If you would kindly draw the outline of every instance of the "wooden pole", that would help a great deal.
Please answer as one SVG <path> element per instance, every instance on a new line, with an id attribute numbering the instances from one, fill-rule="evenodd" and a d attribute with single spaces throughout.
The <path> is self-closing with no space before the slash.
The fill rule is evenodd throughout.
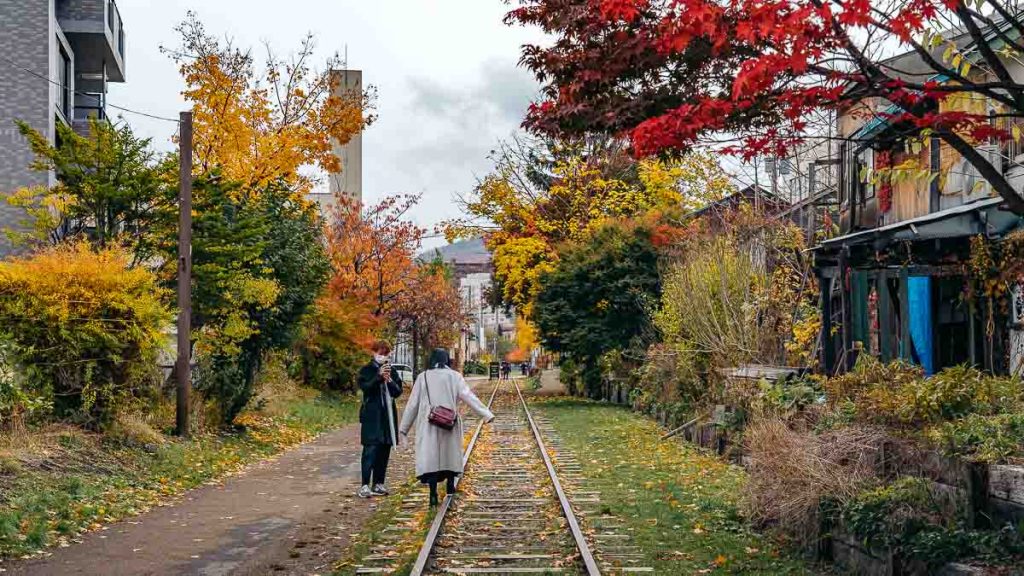
<path id="1" fill-rule="evenodd" d="M 419 370 L 419 355 L 418 340 L 417 336 L 418 332 L 418 322 L 414 319 L 412 323 L 412 354 L 413 358 L 412 360 L 413 378 L 417 377 Z"/>
<path id="2" fill-rule="evenodd" d="M 661 436 L 660 440 L 665 440 L 673 437 L 684 431 L 688 428 L 696 424 L 699 420 L 707 415 L 706 412 L 705 414 L 698 416 L 694 418 L 682 425 Z"/>
<path id="3" fill-rule="evenodd" d="M 179 311 L 177 329 L 177 338 L 178 352 L 177 357 L 176 432 L 178 436 L 189 437 L 189 412 L 191 385 L 191 347 L 190 334 L 191 312 L 191 283 L 192 263 L 191 259 L 192 207 L 192 112 L 181 112 L 179 147 L 180 160 L 179 179 L 179 228 L 178 251 L 178 278 L 177 291 Z"/>

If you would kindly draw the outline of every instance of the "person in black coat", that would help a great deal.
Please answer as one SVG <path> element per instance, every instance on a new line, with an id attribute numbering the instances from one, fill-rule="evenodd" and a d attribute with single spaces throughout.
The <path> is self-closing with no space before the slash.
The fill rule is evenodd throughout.
<path id="1" fill-rule="evenodd" d="M 362 455 L 361 463 L 362 483 L 357 495 L 364 498 L 389 494 L 385 484 L 386 472 L 392 448 L 397 444 L 398 415 L 395 400 L 402 394 L 403 384 L 398 372 L 390 364 L 391 347 L 387 342 L 379 341 L 372 346 L 374 358 L 359 371 L 357 382 L 363 395 L 360 412 Z"/>

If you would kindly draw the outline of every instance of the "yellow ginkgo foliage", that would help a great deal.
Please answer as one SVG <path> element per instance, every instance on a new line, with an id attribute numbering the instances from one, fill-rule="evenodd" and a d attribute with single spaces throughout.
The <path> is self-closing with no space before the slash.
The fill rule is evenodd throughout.
<path id="1" fill-rule="evenodd" d="M 527 353 L 535 349 L 539 344 L 539 336 L 537 328 L 528 320 L 520 316 L 516 316 L 516 344 L 518 349 Z"/>
<path id="2" fill-rule="evenodd" d="M 553 249 L 539 237 L 515 237 L 508 240 L 494 247 L 492 257 L 494 265 L 494 273 L 502 288 L 504 301 L 511 303 L 522 315 L 529 317 L 532 305 L 540 289 L 540 276 L 554 270 L 557 256 Z"/>
<path id="3" fill-rule="evenodd" d="M 340 161 L 332 152 L 334 143 L 345 144 L 374 119 L 369 113 L 372 102 L 370 92 L 336 90 L 340 77 L 332 71 L 343 67 L 343 62 L 336 56 L 327 60 L 325 68 L 319 72 L 310 65 L 316 45 L 311 34 L 304 38 L 297 54 L 287 61 L 277 58 L 268 47 L 265 64 L 258 70 L 251 51 L 238 48 L 209 34 L 193 12 L 177 28 L 183 45 L 171 54 L 178 64 L 186 86 L 183 94 L 193 105 L 194 153 L 197 169 L 204 172 L 218 166 L 224 178 L 245 183 L 247 188 L 258 188 L 278 179 L 287 182 L 299 196 L 312 189 L 315 180 L 305 168 L 318 168 L 326 172 L 341 171 Z"/>
<path id="4" fill-rule="evenodd" d="M 724 198 L 736 190 L 731 178 L 721 167 L 713 155 L 705 151 L 694 151 L 674 161 L 668 162 L 658 159 L 645 159 L 638 164 L 638 177 L 642 186 L 658 205 L 671 205 L 676 203 L 686 212 L 696 210 L 710 203 Z"/>

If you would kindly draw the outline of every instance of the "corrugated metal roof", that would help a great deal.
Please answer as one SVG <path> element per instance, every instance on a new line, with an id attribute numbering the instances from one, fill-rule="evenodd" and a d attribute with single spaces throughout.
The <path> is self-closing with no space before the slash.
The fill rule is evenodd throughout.
<path id="1" fill-rule="evenodd" d="M 969 213 L 995 209 L 993 212 L 1001 218 L 993 232 L 997 234 L 1005 233 L 1006 228 L 1019 226 L 1020 217 L 1010 212 L 997 209 L 1004 199 L 997 197 L 969 203 L 880 227 L 862 231 L 827 240 L 812 249 L 817 250 L 836 248 L 846 245 L 863 244 L 887 236 L 892 240 L 918 240 L 959 237 L 977 232 L 964 226 L 946 226 L 937 229 L 934 225 Z"/>

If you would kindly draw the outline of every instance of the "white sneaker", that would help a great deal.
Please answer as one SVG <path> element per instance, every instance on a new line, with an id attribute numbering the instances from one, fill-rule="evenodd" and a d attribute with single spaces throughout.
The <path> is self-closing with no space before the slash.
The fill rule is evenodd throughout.
<path id="1" fill-rule="evenodd" d="M 369 498 L 373 496 L 373 493 L 368 485 L 362 485 L 356 495 L 361 498 Z"/>
<path id="2" fill-rule="evenodd" d="M 389 495 L 389 491 L 386 488 L 384 484 L 380 483 L 373 486 L 372 492 L 373 495 L 381 496 L 385 496 Z"/>

